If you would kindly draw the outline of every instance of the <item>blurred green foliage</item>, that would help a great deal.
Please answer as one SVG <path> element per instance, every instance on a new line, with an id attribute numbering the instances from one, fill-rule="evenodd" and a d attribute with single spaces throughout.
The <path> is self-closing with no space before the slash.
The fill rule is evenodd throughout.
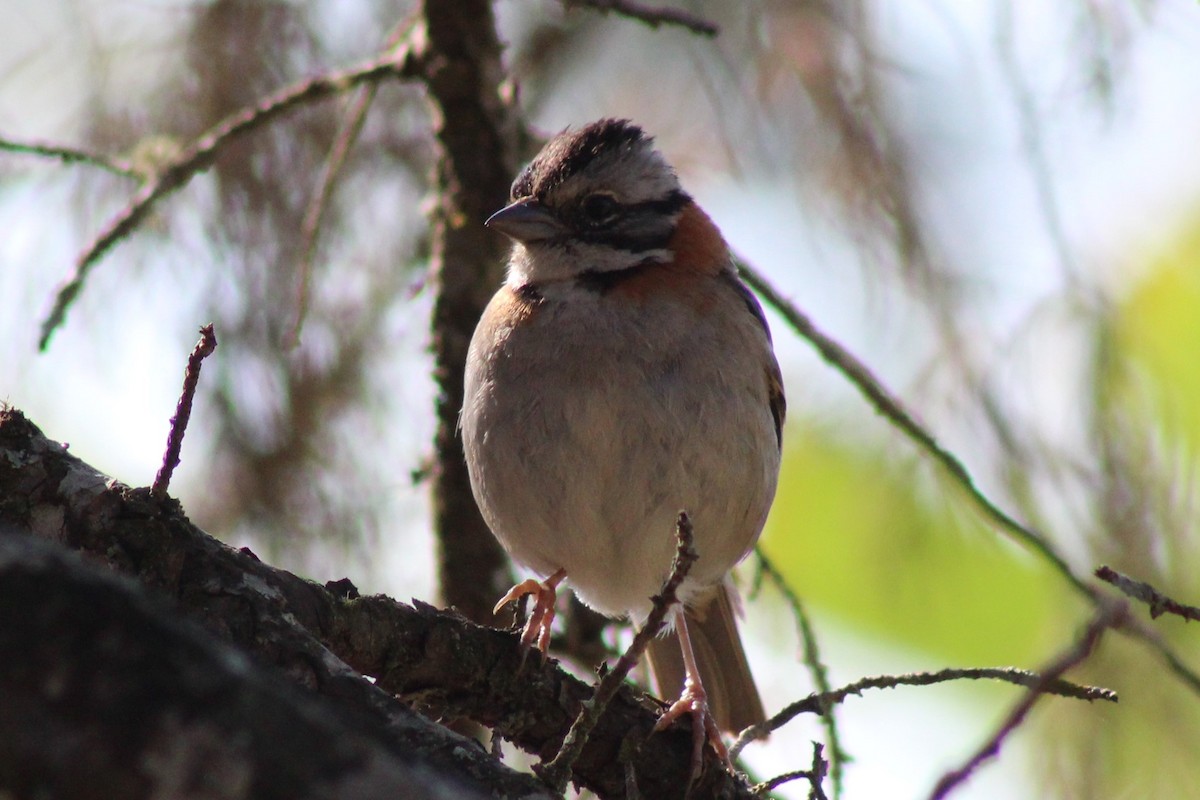
<path id="1" fill-rule="evenodd" d="M 764 550 L 806 602 L 870 636 L 930 654 L 932 663 L 941 666 L 1033 665 L 1043 656 L 1047 629 L 1068 591 L 1059 575 L 970 518 L 970 512 L 955 508 L 957 497 L 923 481 L 909 459 L 898 459 L 894 451 L 839 443 L 837 432 L 801 424 L 791 426 L 786 461 L 770 524 L 762 542 Z"/>
<path id="2" fill-rule="evenodd" d="M 920 654 L 932 667 L 1010 664 L 1035 669 L 1068 644 L 1090 616 L 1087 607 L 1056 572 L 979 522 L 946 481 L 932 480 L 920 459 L 805 419 L 792 423 L 780 487 L 762 547 L 807 605 L 876 641 Z M 1095 531 L 1055 531 L 1059 536 L 1087 534 L 1095 565 L 1108 561 L 1182 602 L 1200 606 L 1200 232 L 1198 223 L 1145 263 L 1107 310 L 1096 335 L 1105 337 L 1105 365 L 1095 376 L 1095 401 L 1104 422 L 1094 435 L 1111 439 L 1094 450 L 1115 460 L 1095 469 L 1098 476 L 1115 469 L 1122 473 L 1119 482 L 1095 484 Z M 1200 696 L 1171 674 L 1161 658 L 1135 639 L 1109 632 L 1096 653 L 1068 677 L 1118 690 L 1120 704 L 1046 701 L 1040 705 L 1032 726 L 1017 737 L 1037 761 L 1046 798 L 1200 798 Z M 1167 616 L 1151 622 L 1143 606 L 1134 613 L 1167 640 L 1191 670 L 1200 672 L 1200 627 Z M 1112 507 L 1114 487 L 1136 494 Z M 1138 510 L 1119 520 L 1121 507 Z M 989 699 L 988 716 L 1000 712 Z"/>
<path id="3" fill-rule="evenodd" d="M 1113 387 L 1124 393 L 1124 403 L 1135 404 L 1149 400 L 1149 406 L 1132 405 L 1131 411 L 1148 413 L 1147 421 L 1159 425 L 1172 445 L 1184 445 L 1192 462 L 1200 451 L 1200 224 L 1196 224 L 1169 247 L 1153 263 L 1120 304 L 1117 314 L 1116 337 L 1119 354 L 1134 368 L 1124 384 Z"/>
<path id="4" fill-rule="evenodd" d="M 1133 443 L 1128 469 L 1139 473 L 1130 485 L 1139 487 L 1141 496 L 1130 502 L 1141 506 L 1136 532 L 1114 531 L 1113 549 L 1126 564 L 1114 564 L 1184 604 L 1200 605 L 1200 424 L 1200 214 L 1192 214 L 1192 222 L 1147 262 L 1137 265 L 1140 272 L 1116 304 L 1112 322 L 1113 368 L 1103 373 L 1104 391 Z M 1163 660 L 1130 640 L 1113 636 L 1081 672 L 1081 678 L 1106 683 L 1122 693 L 1121 712 L 1101 725 L 1085 725 L 1087 710 L 1054 707 L 1043 722 L 1050 742 L 1059 742 L 1063 752 L 1051 766 L 1061 774 L 1061 785 L 1074 785 L 1076 793 L 1094 785 L 1093 797 L 1200 798 L 1200 696 L 1165 670 Z M 1135 613 L 1168 641 L 1193 672 L 1200 672 L 1200 627 L 1166 615 L 1153 622 L 1141 606 Z M 1147 543 L 1134 549 L 1129 542 Z"/>

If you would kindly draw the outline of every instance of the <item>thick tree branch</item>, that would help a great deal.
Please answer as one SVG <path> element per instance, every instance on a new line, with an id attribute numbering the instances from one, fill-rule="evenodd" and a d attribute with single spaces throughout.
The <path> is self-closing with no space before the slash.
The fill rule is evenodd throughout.
<path id="1" fill-rule="evenodd" d="M 280 669 L 291 679 L 355 713 L 375 718 L 388 729 L 398 751 L 415 753 L 439 770 L 468 772 L 503 796 L 537 796 L 532 778 L 501 768 L 487 753 L 396 702 L 396 694 L 441 718 L 466 717 L 490 727 L 524 749 L 545 758 L 554 755 L 592 688 L 550 663 L 521 665 L 521 652 L 514 634 L 476 626 L 455 613 L 438 611 L 427 605 L 407 606 L 380 595 L 350 599 L 261 562 L 248 551 L 231 549 L 191 525 L 176 502 L 113 482 L 48 439 L 18 411 L 0 409 L 0 526 L 29 531 L 41 538 L 60 542 L 172 599 L 186 616 Z M 626 763 L 635 776 L 643 797 L 682 798 L 690 767 L 691 732 L 676 728 L 650 736 L 659 708 L 627 685 L 621 689 L 593 731 L 574 768 L 574 779 L 603 798 L 624 798 Z M 711 762 L 690 797 L 750 798 L 749 789 Z M 359 679 L 355 672 L 375 678 L 375 684 Z"/>
<path id="2" fill-rule="evenodd" d="M 408 797 L 477 800 L 494 797 L 488 786 L 462 777 L 463 771 L 438 770 L 406 748 L 395 747 L 382 719 L 350 714 L 286 682 L 148 598 L 136 584 L 101 571 L 51 543 L 0 531 L 0 584 L 5 589 L 0 618 L 0 794 L 9 797 L 53 797 L 62 800 L 252 798 L 367 800 Z M 344 680 L 365 683 L 362 677 L 346 674 Z"/>
<path id="3" fill-rule="evenodd" d="M 500 283 L 507 241 L 482 226 L 485 218 L 504 204 L 516 169 L 516 133 L 511 110 L 501 97 L 501 85 L 505 76 L 500 61 L 501 50 L 489 0 L 461 0 L 453 3 L 427 0 L 420 5 L 418 39 L 425 42 L 425 80 L 434 109 L 434 131 L 439 147 L 432 238 L 431 271 L 436 294 L 432 323 L 434 373 L 439 389 L 436 405 L 434 492 L 434 522 L 438 546 L 439 585 L 444 600 L 477 622 L 491 621 L 493 605 L 512 582 L 506 557 L 476 509 L 457 428 L 463 397 L 464 371 L 469 340 L 491 294 Z"/>
<path id="4" fill-rule="evenodd" d="M 131 489 L 108 478 L 69 454 L 63 446 L 48 439 L 16 410 L 0 410 L 0 529 L 27 531 L 40 538 L 64 544 L 174 601 L 185 616 L 283 671 L 287 677 L 355 714 L 373 719 L 389 731 L 391 747 L 404 759 L 423 759 L 433 770 L 474 775 L 478 786 L 508 797 L 538 796 L 537 784 L 528 777 L 500 767 L 491 757 L 469 741 L 422 717 L 348 668 L 321 640 L 351 633 L 365 624 L 353 614 L 354 601 L 345 601 L 313 583 L 261 563 L 251 552 L 227 547 L 191 525 L 175 500 L 155 498 L 147 489 Z M 395 637 L 383 637 L 376 647 L 396 647 Z"/>

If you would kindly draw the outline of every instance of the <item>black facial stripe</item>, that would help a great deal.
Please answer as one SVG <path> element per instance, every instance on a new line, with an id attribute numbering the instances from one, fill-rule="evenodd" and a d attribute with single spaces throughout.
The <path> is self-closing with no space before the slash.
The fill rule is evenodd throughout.
<path id="1" fill-rule="evenodd" d="M 685 191 L 675 190 L 665 198 L 635 203 L 617 203 L 617 211 L 612 222 L 593 229 L 599 231 L 617 229 L 644 222 L 653 222 L 659 219 L 673 219 L 692 199 Z M 566 211 L 563 215 L 568 223 L 582 232 L 587 230 L 588 221 L 581 208 L 577 206 Z"/>
<path id="2" fill-rule="evenodd" d="M 608 230 L 603 231 L 579 232 L 569 238 L 574 240 L 602 246 L 611 249 L 636 254 L 666 248 L 673 234 L 673 230 L 623 234 Z"/>
<path id="3" fill-rule="evenodd" d="M 579 275 L 579 285 L 588 290 L 601 294 L 606 294 L 620 284 L 641 274 L 648 268 L 652 266 L 652 262 L 645 261 L 623 269 L 603 271 L 597 270 L 589 270 Z"/>
<path id="4" fill-rule="evenodd" d="M 584 224 L 573 224 L 573 238 L 633 253 L 665 248 L 674 234 L 675 227 L 674 223 L 679 211 L 691 201 L 691 197 L 679 189 L 661 200 L 646 201 L 634 204 L 621 205 L 621 210 L 612 224 L 590 229 Z"/>
<path id="5" fill-rule="evenodd" d="M 646 201 L 626 206 L 628 210 L 635 213 L 642 212 L 664 215 L 674 215 L 683 209 L 692 199 L 687 193 L 681 190 L 675 190 L 665 198 L 658 200 Z"/>

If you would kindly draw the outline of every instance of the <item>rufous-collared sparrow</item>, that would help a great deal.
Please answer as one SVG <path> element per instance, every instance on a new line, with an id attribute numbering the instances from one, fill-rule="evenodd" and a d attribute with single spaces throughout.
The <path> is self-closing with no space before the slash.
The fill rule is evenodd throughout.
<path id="1" fill-rule="evenodd" d="M 604 119 L 554 137 L 512 185 L 512 202 L 487 220 L 487 225 L 515 240 L 505 281 L 483 314 L 470 344 L 461 427 L 474 495 L 488 524 L 512 558 L 545 579 L 521 583 L 500 604 L 529 593 L 538 599 L 523 640 L 546 649 L 557 584 L 565 580 L 586 604 L 607 615 L 645 619 L 672 563 L 676 514 L 686 509 L 693 524 L 698 559 L 679 591 L 685 612 L 673 614 L 674 632 L 650 646 L 649 656 L 658 690 L 668 696 L 683 686 L 681 697 L 664 715 L 666 722 L 691 712 L 699 750 L 706 734 L 723 755 L 718 730 L 735 731 L 765 718 L 732 613 L 738 601 L 728 574 L 757 541 L 776 490 L 785 410 L 782 380 L 761 306 L 739 278 L 730 252 L 718 228 L 681 187 L 676 175 L 640 128 L 625 120 Z"/>

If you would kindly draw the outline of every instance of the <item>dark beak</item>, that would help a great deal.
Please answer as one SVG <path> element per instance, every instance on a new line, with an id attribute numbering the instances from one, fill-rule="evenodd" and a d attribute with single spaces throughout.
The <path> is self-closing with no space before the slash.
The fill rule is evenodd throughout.
<path id="1" fill-rule="evenodd" d="M 486 220 L 485 225 L 519 242 L 528 243 L 552 238 L 562 233 L 563 227 L 548 210 L 534 198 L 530 197 L 516 201 L 496 212 Z"/>

